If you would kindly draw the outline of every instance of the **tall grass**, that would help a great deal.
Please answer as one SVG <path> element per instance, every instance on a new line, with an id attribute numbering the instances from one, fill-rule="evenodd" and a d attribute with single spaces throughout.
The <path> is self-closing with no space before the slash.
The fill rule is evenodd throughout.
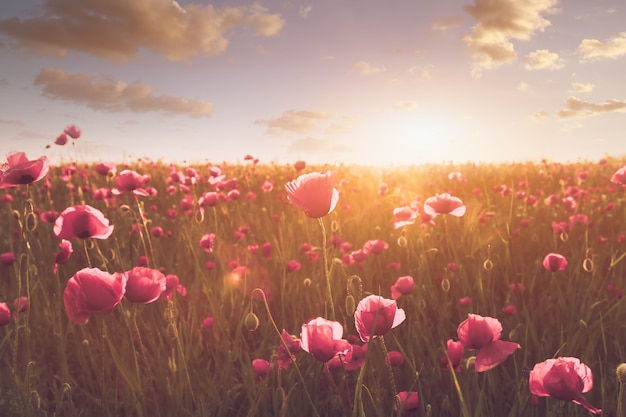
<path id="1" fill-rule="evenodd" d="M 620 291 L 625 285 L 626 191 L 608 180 L 626 161 L 610 158 L 603 163 L 583 163 L 427 165 L 398 168 L 372 168 L 353 166 L 311 166 L 305 172 L 335 169 L 341 198 L 336 210 L 318 223 L 287 203 L 282 185 L 299 174 L 290 165 L 221 164 L 225 177 L 237 179 L 240 198 L 220 202 L 200 215 L 197 204 L 185 213 L 180 204 L 186 196 L 195 202 L 204 192 L 215 190 L 208 182 L 208 166 L 196 166 L 199 181 L 186 187 L 171 181 L 170 173 L 187 168 L 140 160 L 127 168 L 149 175 L 157 195 L 138 198 L 128 194 L 105 200 L 94 200 L 93 190 L 113 187 L 113 176 L 99 176 L 90 165 L 76 163 L 77 173 L 63 179 L 61 166 L 53 168 L 44 182 L 0 192 L 0 252 L 14 252 L 17 261 L 0 267 L 0 303 L 27 296 L 30 306 L 0 328 L 0 416 L 394 416 L 394 390 L 419 392 L 419 409 L 407 415 L 480 417 L 589 415 L 581 406 L 548 398 L 532 399 L 528 386 L 528 371 L 537 363 L 556 356 L 577 356 L 593 370 L 595 385 L 585 396 L 606 415 L 622 414 L 621 387 L 614 371 L 624 359 L 626 305 Z M 415 291 L 398 299 L 408 318 L 383 339 L 370 342 L 363 368 L 352 371 L 329 369 L 305 352 L 299 352 L 288 370 L 277 369 L 276 354 L 282 329 L 299 338 L 301 325 L 316 315 L 335 319 L 345 327 L 344 337 L 357 336 L 348 295 L 357 302 L 369 293 L 389 297 L 391 285 L 404 274 L 415 278 Z M 150 266 L 178 276 L 187 293 L 141 306 L 124 300 L 116 310 L 80 325 L 70 321 L 64 312 L 63 293 L 67 281 L 75 272 L 90 265 L 111 272 L 123 272 L 136 265 L 141 255 L 149 258 Z M 499 318 L 504 328 L 502 339 L 518 342 L 522 348 L 497 367 L 481 374 L 472 370 L 472 352 L 466 352 L 461 371 L 454 373 L 442 367 L 446 339 L 457 339 L 456 328 L 470 313 Z M 100 209 L 116 228 L 107 240 L 76 240 L 70 261 L 52 272 L 59 241 L 39 215 L 48 210 L 59 212 L 73 204 L 88 204 Z M 469 207 L 463 217 L 436 216 L 434 225 L 417 223 L 394 230 L 392 209 L 445 191 L 459 197 Z M 372 238 L 389 242 L 389 249 L 350 266 L 341 260 L 350 251 L 337 244 L 339 239 L 357 249 Z M 548 252 L 559 252 L 570 261 L 566 271 L 548 272 L 540 263 Z M 554 233 L 553 225 L 575 214 L 587 214 L 589 224 L 573 224 L 567 232 Z M 266 378 L 256 378 L 251 362 L 258 357 L 272 362 L 273 372 Z M 216 251 L 207 254 L 197 244 L 204 233 L 216 233 Z M 406 361 L 388 372 L 386 351 L 401 351 Z M 310 243 L 321 257 L 315 262 L 302 252 L 301 244 Z M 250 311 L 259 318 L 258 328 L 251 332 L 245 321 Z M 560 201 L 573 194 L 577 207 L 569 212 Z M 303 265 L 299 271 L 287 272 L 286 264 L 295 259 Z M 260 247 L 268 242 L 273 246 L 270 258 L 263 257 Z M 509 317 L 501 311 L 507 305 L 515 305 L 518 314 Z M 261 187 L 265 180 L 274 180 L 274 190 L 265 193 Z M 447 179 L 450 171 L 460 171 L 466 181 Z M 166 234 L 157 238 L 150 233 L 152 227 L 161 226 Z M 246 268 L 246 274 L 234 274 L 232 261 Z M 589 179 L 578 184 L 577 172 L 589 171 Z M 554 193 L 559 203 L 547 206 L 543 200 Z M 214 317 L 214 327 L 201 326 L 207 316 Z M 386 182 L 389 192 L 378 194 L 379 183 Z M 458 303 L 463 296 L 472 298 L 470 306 Z M 257 254 L 249 250 L 248 245 L 259 245 Z M 250 231 L 233 235 L 243 225 Z"/>

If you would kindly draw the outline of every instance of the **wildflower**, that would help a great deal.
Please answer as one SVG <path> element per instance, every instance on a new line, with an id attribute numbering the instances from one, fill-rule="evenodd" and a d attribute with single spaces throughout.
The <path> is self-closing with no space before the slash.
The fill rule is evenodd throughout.
<path id="1" fill-rule="evenodd" d="M 178 292 L 182 296 L 186 296 L 187 292 L 186 288 L 181 284 L 178 276 L 173 274 L 169 274 L 165 276 L 166 280 L 166 287 L 164 291 L 159 295 L 159 300 L 167 299 L 168 300 L 172 300 L 174 293 L 174 291 Z"/>
<path id="2" fill-rule="evenodd" d="M 117 169 L 115 164 L 102 162 L 94 166 L 94 170 L 100 175 L 102 176 L 106 176 L 109 174 L 113 175 L 116 173 Z"/>
<path id="3" fill-rule="evenodd" d="M 405 206 L 393 209 L 393 214 L 394 218 L 393 225 L 394 229 L 396 229 L 412 224 L 416 221 L 418 214 L 419 214 L 417 210 L 415 210 L 409 206 Z"/>
<path id="4" fill-rule="evenodd" d="M 5 252 L 1 254 L 0 255 L 0 263 L 6 266 L 10 266 L 11 265 L 16 261 L 16 257 L 14 253 L 12 252 Z"/>
<path id="5" fill-rule="evenodd" d="M 504 314 L 509 316 L 513 316 L 517 315 L 518 312 L 515 306 L 513 305 L 505 305 L 501 310 Z"/>
<path id="6" fill-rule="evenodd" d="M 42 179 L 49 172 L 49 161 L 45 155 L 36 160 L 29 160 L 24 152 L 12 152 L 7 154 L 7 163 L 0 167 L 0 188 L 5 188 L 25 184 L 32 184 Z"/>
<path id="7" fill-rule="evenodd" d="M 301 269 L 301 265 L 298 261 L 294 260 L 290 260 L 287 264 L 286 268 L 287 272 L 295 272 L 300 270 Z"/>
<path id="8" fill-rule="evenodd" d="M 471 297 L 467 296 L 459 299 L 458 302 L 459 306 L 464 307 L 471 307 L 473 304 Z"/>
<path id="9" fill-rule="evenodd" d="M 301 335 L 301 346 L 303 350 L 308 352 L 318 360 L 324 362 L 331 360 L 337 353 L 345 353 L 350 349 L 351 345 L 344 339 L 342 339 L 343 333 L 343 327 L 339 322 L 327 320 L 321 317 L 318 317 L 310 320 L 302 326 Z"/>
<path id="10" fill-rule="evenodd" d="M 276 350 L 277 362 L 279 369 L 286 370 L 291 366 L 292 362 L 292 356 L 295 361 L 295 356 L 301 349 L 302 351 L 300 340 L 283 329 L 281 333 L 281 337 L 282 341 L 278 345 Z M 286 344 L 288 350 L 284 348 Z"/>
<path id="11" fill-rule="evenodd" d="M 8 306 L 5 302 L 0 302 L 0 326 L 3 326 L 9 323 L 11 318 L 11 314 L 10 310 Z"/>
<path id="12" fill-rule="evenodd" d="M 295 206 L 304 211 L 307 216 L 314 218 L 320 218 L 332 212 L 335 208 L 339 198 L 338 190 L 334 188 L 335 176 L 335 172 L 315 173 L 304 174 L 285 185 L 288 201 Z"/>
<path id="13" fill-rule="evenodd" d="M 392 366 L 398 366 L 403 365 L 405 361 L 404 357 L 401 352 L 395 350 L 393 351 L 389 351 L 387 355 L 387 359 L 388 363 Z"/>
<path id="14" fill-rule="evenodd" d="M 68 207 L 59 215 L 54 224 L 53 231 L 56 236 L 62 239 L 82 238 L 83 239 L 89 238 L 106 239 L 113 233 L 114 226 L 109 224 L 109 220 L 105 218 L 102 212 L 92 206 L 86 205 L 78 205 Z"/>
<path id="15" fill-rule="evenodd" d="M 259 358 L 252 360 L 252 365 L 253 371 L 255 375 L 255 379 L 257 382 L 267 377 L 271 374 L 272 368 L 270 362 L 264 359 Z"/>
<path id="16" fill-rule="evenodd" d="M 544 258 L 542 264 L 544 267 L 546 269 L 553 272 L 559 271 L 563 271 L 567 267 L 568 263 L 567 259 L 562 255 L 555 253 L 548 253 Z"/>
<path id="17" fill-rule="evenodd" d="M 418 393 L 414 391 L 409 392 L 403 391 L 397 394 L 394 400 L 394 410 L 396 413 L 402 410 L 402 414 L 403 416 L 407 415 L 411 412 L 417 410 L 419 406 L 419 400 Z"/>
<path id="18" fill-rule="evenodd" d="M 466 207 L 463 203 L 462 200 L 457 197 L 453 196 L 448 193 L 444 193 L 442 194 L 437 194 L 434 196 L 427 199 L 424 204 L 424 212 L 433 217 L 439 214 L 450 214 L 454 216 L 460 217 L 464 215 L 466 211 Z"/>
<path id="19" fill-rule="evenodd" d="M 616 171 L 612 176 L 610 180 L 613 183 L 619 184 L 626 185 L 626 166 L 624 166 Z"/>
<path id="20" fill-rule="evenodd" d="M 446 355 L 440 356 L 440 364 L 443 369 L 450 370 L 450 364 L 455 371 L 460 371 L 460 367 L 463 357 L 465 348 L 463 344 L 459 341 L 455 341 L 449 338 L 446 343 Z"/>
<path id="21" fill-rule="evenodd" d="M 396 301 L 387 299 L 377 295 L 371 295 L 362 299 L 359 303 L 354 314 L 355 318 L 355 325 L 360 337 L 363 342 L 369 342 L 370 338 L 383 335 L 400 324 L 406 319 L 406 315 L 403 309 L 397 308 Z"/>
<path id="22" fill-rule="evenodd" d="M 95 268 L 84 268 L 76 273 L 67 283 L 64 293 L 64 304 L 66 313 L 71 320 L 79 324 L 87 322 L 90 317 L 95 314 L 106 314 L 112 311 L 120 302 L 124 294 L 126 288 L 127 276 L 124 274 L 116 273 L 110 274 L 99 269 Z"/>
<path id="23" fill-rule="evenodd" d="M 457 329 L 458 338 L 465 348 L 469 350 L 477 350 L 475 365 L 476 372 L 481 372 L 489 370 L 500 364 L 517 349 L 521 347 L 518 343 L 499 340 L 502 330 L 502 326 L 498 319 L 490 317 L 485 317 L 469 313 L 467 319 L 460 324 Z"/>
<path id="24" fill-rule="evenodd" d="M 65 128 L 63 133 L 69 136 L 73 139 L 78 139 L 81 135 L 81 131 L 77 126 L 73 125 L 70 125 Z"/>
<path id="25" fill-rule="evenodd" d="M 63 145 L 67 144 L 68 140 L 67 136 L 65 133 L 61 133 L 55 140 L 54 143 L 57 145 L 63 146 Z"/>
<path id="26" fill-rule="evenodd" d="M 147 304 L 157 300 L 166 289 L 166 278 L 163 273 L 155 269 L 137 266 L 124 273 L 127 277 L 126 291 L 125 296 L 131 302 Z"/>
<path id="27" fill-rule="evenodd" d="M 149 192 L 144 188 L 151 177 L 147 175 L 141 175 L 134 171 L 125 168 L 115 179 L 115 187 L 111 190 L 114 195 L 119 195 L 130 192 L 137 196 L 149 196 Z"/>
<path id="28" fill-rule="evenodd" d="M 29 308 L 30 306 L 28 297 L 24 296 L 22 296 L 14 299 L 13 304 L 15 310 L 14 315 L 15 313 L 19 313 L 26 312 Z"/>
<path id="29" fill-rule="evenodd" d="M 300 160 L 295 163 L 294 162 L 294 167 L 296 171 L 300 171 L 304 169 L 306 166 L 306 165 L 305 161 Z"/>
<path id="30" fill-rule="evenodd" d="M 340 353 L 335 356 L 341 363 L 343 367 L 346 371 L 350 371 L 358 369 L 362 367 L 365 362 L 368 347 L 368 343 L 366 343 L 361 346 L 351 343 L 351 348 L 344 354 Z"/>
<path id="31" fill-rule="evenodd" d="M 391 295 L 392 299 L 396 300 L 402 295 L 406 295 L 410 294 L 413 290 L 414 286 L 414 280 L 412 276 L 407 275 L 397 278 L 396 282 L 391 286 Z"/>
<path id="32" fill-rule="evenodd" d="M 59 264 L 64 264 L 68 262 L 73 251 L 73 248 L 70 240 L 63 239 L 59 244 L 59 250 L 55 256 L 53 269 L 53 273 L 57 272 Z"/>
<path id="33" fill-rule="evenodd" d="M 215 240 L 216 236 L 215 233 L 210 233 L 202 236 L 199 242 L 199 246 L 206 252 L 208 253 L 212 253 L 214 249 L 215 245 Z"/>
<path id="34" fill-rule="evenodd" d="M 561 357 L 554 359 L 549 359 L 543 362 L 536 364 L 530 373 L 529 380 L 529 386 L 531 393 L 537 396 L 549 396 L 556 399 L 566 401 L 571 401 L 582 406 L 590 412 L 594 414 L 600 414 L 602 410 L 592 406 L 581 394 L 591 390 L 593 386 L 593 378 L 591 369 L 577 358 L 573 357 Z"/>
<path id="35" fill-rule="evenodd" d="M 204 329 L 213 329 L 214 325 L 214 318 L 209 316 L 208 316 L 204 318 L 204 319 L 201 326 Z"/>

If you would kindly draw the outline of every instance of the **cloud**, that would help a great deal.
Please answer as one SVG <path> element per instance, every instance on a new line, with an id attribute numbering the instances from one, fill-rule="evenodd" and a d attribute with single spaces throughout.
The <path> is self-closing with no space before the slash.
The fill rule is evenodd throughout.
<path id="1" fill-rule="evenodd" d="M 366 62 L 362 61 L 359 61 L 352 65 L 352 69 L 364 75 L 371 75 L 386 71 L 387 70 L 383 67 L 375 67 Z"/>
<path id="2" fill-rule="evenodd" d="M 414 101 L 405 101 L 403 102 L 397 102 L 392 105 L 392 108 L 396 110 L 405 110 L 415 108 L 418 104 Z"/>
<path id="3" fill-rule="evenodd" d="M 626 54 L 626 32 L 621 32 L 620 34 L 611 38 L 604 42 L 594 39 L 584 39 L 579 45 L 577 50 L 582 56 L 582 61 L 601 58 L 614 58 L 614 59 Z"/>
<path id="4" fill-rule="evenodd" d="M 528 40 L 535 32 L 544 30 L 551 24 L 542 14 L 555 12 L 554 7 L 558 0 L 528 0 L 524 1 L 510 0 L 475 0 L 475 4 L 465 7 L 466 12 L 478 22 L 473 26 L 471 34 L 464 37 L 468 50 L 474 61 L 473 76 L 480 76 L 482 71 L 486 69 L 493 69 L 515 60 L 517 56 L 512 40 Z"/>
<path id="5" fill-rule="evenodd" d="M 584 118 L 597 115 L 604 113 L 619 112 L 626 111 L 626 100 L 624 101 L 610 99 L 600 103 L 594 103 L 581 100 L 572 96 L 567 99 L 565 108 L 556 113 L 559 118 Z"/>
<path id="6" fill-rule="evenodd" d="M 463 21 L 463 17 L 447 17 L 449 18 L 434 19 L 431 27 L 433 31 L 446 31 L 460 26 Z"/>
<path id="7" fill-rule="evenodd" d="M 110 77 L 102 79 L 96 79 L 89 73 L 71 73 L 48 67 L 41 70 L 35 79 L 34 83 L 43 87 L 44 95 L 51 98 L 88 106 L 93 109 L 111 112 L 160 112 L 177 115 L 185 115 L 193 118 L 206 117 L 210 116 L 213 110 L 213 105 L 205 101 L 193 99 L 188 99 L 166 95 L 157 95 L 152 87 L 136 82 L 128 84 Z"/>
<path id="8" fill-rule="evenodd" d="M 550 52 L 547 50 L 538 50 L 533 52 L 526 55 L 523 59 L 524 64 L 524 68 L 528 70 L 551 69 L 558 69 L 564 67 L 557 53 Z"/>
<path id="9" fill-rule="evenodd" d="M 547 112 L 543 111 L 538 111 L 533 113 L 529 116 L 533 119 L 538 120 L 546 119 L 549 118 L 549 114 Z"/>
<path id="10" fill-rule="evenodd" d="M 572 83 L 571 86 L 571 91 L 580 92 L 592 92 L 595 86 L 594 84 L 586 83 L 588 84 L 576 83 Z"/>
<path id="11" fill-rule="evenodd" d="M 289 110 L 284 112 L 282 116 L 276 118 L 264 120 L 258 120 L 254 122 L 257 124 L 262 124 L 268 127 L 266 134 L 279 135 L 286 133 L 308 134 L 316 130 L 318 121 L 323 120 L 330 119 L 334 117 L 332 114 L 326 112 L 315 110 Z"/>
<path id="12" fill-rule="evenodd" d="M 307 18 L 310 13 L 312 10 L 313 6 L 310 4 L 306 6 L 301 6 L 299 9 L 299 15 L 303 18 Z"/>
<path id="13" fill-rule="evenodd" d="M 529 89 L 529 85 L 526 82 L 522 81 L 517 85 L 517 89 L 520 91 L 527 91 Z"/>
<path id="14" fill-rule="evenodd" d="M 0 33 L 13 38 L 16 46 L 62 57 L 74 50 L 117 62 L 124 62 L 137 57 L 140 51 L 145 48 L 173 61 L 199 55 L 210 56 L 224 52 L 228 46 L 226 34 L 238 29 L 251 30 L 255 35 L 268 36 L 276 35 L 284 25 L 284 21 L 279 14 L 271 14 L 258 5 L 216 8 L 211 5 L 204 6 L 192 4 L 183 7 L 173 0 L 96 0 L 84 1 L 62 0 L 44 0 L 42 16 L 21 19 L 17 17 L 0 20 Z"/>
<path id="15" fill-rule="evenodd" d="M 347 152 L 354 151 L 354 148 L 341 144 L 336 143 L 328 139 L 308 138 L 304 138 L 292 142 L 288 148 L 288 153 L 318 153 L 341 152 Z"/>

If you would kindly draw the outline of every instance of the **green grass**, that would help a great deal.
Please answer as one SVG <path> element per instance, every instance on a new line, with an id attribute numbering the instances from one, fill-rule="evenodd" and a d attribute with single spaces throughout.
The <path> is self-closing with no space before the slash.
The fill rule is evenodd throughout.
<path id="1" fill-rule="evenodd" d="M 18 259 L 10 266 L 0 265 L 0 301 L 11 305 L 17 296 L 28 296 L 30 307 L 0 329 L 0 416 L 393 416 L 394 395 L 381 344 L 375 339 L 368 348 L 366 364 L 362 371 L 328 370 L 305 351 L 296 354 L 296 365 L 283 372 L 274 365 L 282 328 L 299 338 L 301 325 L 315 316 L 330 318 L 323 257 L 312 263 L 299 248 L 309 242 L 321 255 L 324 241 L 320 225 L 286 201 L 283 185 L 298 175 L 291 165 L 221 165 L 228 178 L 237 178 L 241 192 L 239 200 L 220 203 L 200 217 L 197 207 L 185 215 L 179 207 L 184 191 L 167 192 L 169 165 L 138 161 L 129 168 L 149 176 L 157 196 L 136 198 L 126 194 L 109 201 L 94 201 L 92 190 L 113 186 L 113 177 L 100 177 L 91 166 L 77 163 L 78 171 L 67 182 L 61 179 L 61 167 L 52 168 L 45 182 L 1 191 L 14 199 L 0 203 L 0 252 L 14 251 Z M 482 417 L 525 416 L 585 416 L 590 414 L 576 404 L 541 397 L 538 407 L 530 404 L 527 376 L 534 364 L 556 356 L 577 356 L 594 371 L 594 388 L 585 396 L 607 416 L 621 409 L 615 368 L 625 360 L 626 300 L 606 287 L 626 288 L 625 245 L 617 240 L 626 230 L 626 193 L 608 179 L 626 161 L 611 158 L 605 163 L 428 165 L 398 168 L 307 167 L 305 172 L 336 169 L 340 199 L 336 210 L 323 219 L 329 238 L 334 234 L 357 249 L 370 239 L 386 240 L 390 248 L 358 265 L 343 266 L 340 248 L 328 243 L 327 254 L 336 320 L 344 326 L 344 337 L 358 336 L 346 302 L 348 279 L 358 275 L 363 287 L 349 286 L 356 303 L 368 293 L 390 298 L 390 287 L 399 276 L 410 275 L 415 278 L 415 291 L 397 300 L 408 319 L 385 336 L 386 349 L 402 351 L 406 363 L 392 369 L 396 390 L 419 392 L 419 410 L 408 415 Z M 124 300 L 111 314 L 93 317 L 84 326 L 69 321 L 62 306 L 64 285 L 75 272 L 89 265 L 113 272 L 127 271 L 146 253 L 152 266 L 179 277 L 187 296 L 176 293 L 173 299 L 139 306 Z M 440 361 L 447 338 L 457 339 L 456 328 L 471 313 L 499 318 L 503 326 L 502 339 L 518 342 L 522 348 L 493 370 L 478 374 L 465 366 L 455 375 L 441 368 Z M 101 210 L 116 228 L 108 240 L 73 241 L 74 254 L 54 275 L 52 265 L 60 240 L 52 234 L 52 224 L 41 221 L 38 214 L 48 210 L 60 211 L 73 204 L 89 204 Z M 461 198 L 468 208 L 463 218 L 437 216 L 434 226 L 415 224 L 394 231 L 392 209 L 445 191 Z M 566 234 L 554 234 L 551 225 L 576 213 L 588 214 L 590 225 L 576 225 Z M 570 261 L 566 271 L 550 273 L 541 266 L 544 255 L 558 251 Z M 546 206 L 543 199 L 553 193 L 560 199 L 573 190 L 578 187 L 576 210 L 568 213 L 561 204 Z M 275 369 L 269 377 L 257 382 L 250 362 L 257 357 L 271 361 Z M 202 178 L 188 189 L 193 200 L 214 188 L 206 182 L 208 166 L 195 166 Z M 202 234 L 216 232 L 216 251 L 207 254 L 197 245 Z M 271 260 L 250 252 L 247 245 L 273 244 Z M 248 268 L 245 278 L 234 280 L 228 263 L 234 260 Z M 259 327 L 251 333 L 243 322 L 251 310 L 259 319 Z M 302 263 L 302 270 L 288 273 L 284 267 L 292 258 Z M 171 236 L 153 237 L 145 231 L 159 225 Z M 536 206 L 515 195 L 518 190 L 538 198 Z M 267 178 L 275 181 L 274 190 L 265 194 L 260 187 Z M 449 181 L 450 171 L 461 171 L 467 182 Z M 238 241 L 232 234 L 242 225 L 251 231 Z M 213 329 L 202 329 L 202 320 L 209 315 L 216 321 Z M 577 185 L 577 171 L 589 170 L 589 180 Z M 511 303 L 519 313 L 508 317 L 500 310 Z M 493 188 L 506 184 L 513 191 L 508 197 Z M 378 185 L 386 181 L 390 192 L 378 196 Z M 268 300 L 250 296 L 255 288 L 261 288 Z M 459 306 L 459 298 L 470 296 L 472 306 Z M 510 284 L 523 284 L 524 293 L 513 293 Z M 167 217 L 168 208 L 180 211 L 176 218 Z M 139 208 L 146 217 L 144 230 L 139 221 Z M 401 264 L 399 271 L 386 266 L 395 261 Z M 254 201 L 244 198 L 249 191 L 256 193 Z M 204 265 L 211 260 L 216 266 L 210 271 Z M 456 272 L 447 266 L 451 261 L 458 265 Z"/>

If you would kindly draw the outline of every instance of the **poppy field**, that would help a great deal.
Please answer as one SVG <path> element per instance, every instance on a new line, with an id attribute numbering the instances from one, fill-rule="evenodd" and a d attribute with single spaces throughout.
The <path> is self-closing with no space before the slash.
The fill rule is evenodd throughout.
<path id="1" fill-rule="evenodd" d="M 626 381 L 626 269 L 626 160 L 609 157 L 600 161 L 567 163 L 445 164 L 387 167 L 263 163 L 248 155 L 238 164 L 208 162 L 185 166 L 139 159 L 131 164 L 70 162 L 52 167 L 46 157 L 10 153 L 0 172 L 0 416 L 458 416 L 467 417 L 624 415 L 623 386 Z"/>

